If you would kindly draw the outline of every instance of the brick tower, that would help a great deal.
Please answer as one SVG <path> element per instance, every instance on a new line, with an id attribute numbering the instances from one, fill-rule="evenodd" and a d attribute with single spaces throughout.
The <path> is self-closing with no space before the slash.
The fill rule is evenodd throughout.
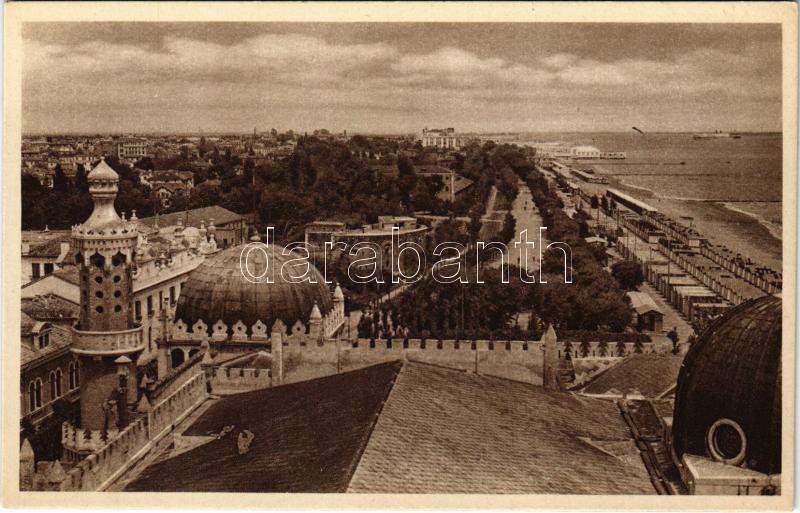
<path id="1" fill-rule="evenodd" d="M 72 238 L 80 280 L 80 321 L 73 331 L 72 351 L 81 358 L 81 429 L 95 432 L 123 427 L 127 421 L 127 407 L 136 401 L 137 385 L 127 380 L 135 380 L 135 359 L 144 347 L 141 326 L 135 325 L 132 308 L 132 271 L 138 234 L 135 225 L 117 214 L 113 204 L 118 191 L 118 174 L 102 160 L 88 175 L 89 190 L 94 202 L 94 211 L 83 224 L 72 227 Z"/>

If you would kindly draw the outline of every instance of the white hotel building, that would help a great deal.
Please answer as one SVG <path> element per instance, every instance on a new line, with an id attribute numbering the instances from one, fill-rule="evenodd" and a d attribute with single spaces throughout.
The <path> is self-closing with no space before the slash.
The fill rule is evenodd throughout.
<path id="1" fill-rule="evenodd" d="M 458 149 L 460 146 L 460 141 L 456 133 L 454 128 L 438 129 L 430 129 L 424 128 L 421 137 L 423 147 L 427 147 L 431 146 L 444 149 Z"/>

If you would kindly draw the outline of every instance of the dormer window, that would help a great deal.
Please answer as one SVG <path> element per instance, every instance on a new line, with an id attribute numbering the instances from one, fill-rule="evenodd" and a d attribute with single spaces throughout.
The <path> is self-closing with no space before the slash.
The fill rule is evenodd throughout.
<path id="1" fill-rule="evenodd" d="M 48 330 L 39 334 L 37 338 L 38 338 L 38 347 L 39 349 L 43 349 L 50 345 L 50 331 Z"/>

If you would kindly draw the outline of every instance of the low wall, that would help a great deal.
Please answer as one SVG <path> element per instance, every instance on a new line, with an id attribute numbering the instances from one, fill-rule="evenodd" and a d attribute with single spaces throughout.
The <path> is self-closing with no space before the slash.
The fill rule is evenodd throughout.
<path id="1" fill-rule="evenodd" d="M 573 358 L 602 358 L 628 356 L 637 353 L 636 343 L 632 342 L 624 342 L 621 355 L 620 350 L 616 341 L 607 342 L 604 347 L 601 342 L 591 341 L 585 348 L 585 352 L 581 346 L 582 342 L 570 342 L 570 353 Z M 650 334 L 651 341 L 641 343 L 638 353 L 647 354 L 656 353 L 664 350 L 657 342 L 661 335 L 655 334 Z M 566 349 L 565 342 L 558 341 L 559 357 L 563 356 Z"/>
<path id="2" fill-rule="evenodd" d="M 65 480 L 60 483 L 59 490 L 64 491 L 94 491 L 99 490 L 122 469 L 126 469 L 130 460 L 148 446 L 149 440 L 147 422 L 146 418 L 141 418 L 128 426 L 115 438 L 103 448 L 89 455 L 68 472 Z"/>
<path id="3" fill-rule="evenodd" d="M 536 384 L 542 384 L 542 344 L 538 341 L 533 342 L 519 341 L 495 341 L 483 340 L 469 341 L 418 339 L 356 339 L 352 340 L 327 341 L 323 344 L 289 345 L 284 348 L 284 383 L 290 383 L 335 374 L 394 360 L 410 360 Z"/>
<path id="4" fill-rule="evenodd" d="M 190 412 L 207 397 L 205 376 L 202 372 L 198 372 L 184 382 L 180 388 L 153 406 L 148 414 L 149 435 L 151 440 L 157 440 L 167 434 Z"/>
<path id="5" fill-rule="evenodd" d="M 210 372 L 209 381 L 212 393 L 220 395 L 226 395 L 264 388 L 272 386 L 272 381 L 270 369 L 260 369 L 225 367 L 213 367 Z"/>
<path id="6" fill-rule="evenodd" d="M 94 452 L 78 463 L 66 473 L 66 477 L 59 485 L 58 489 L 62 491 L 101 491 L 109 486 L 137 461 L 149 452 L 156 443 L 206 399 L 205 377 L 201 372 L 188 379 L 178 388 L 153 407 L 147 415 L 134 421 L 101 449 Z"/>
<path id="7" fill-rule="evenodd" d="M 169 371 L 167 375 L 155 382 L 150 388 L 150 398 L 153 403 L 158 402 L 161 398 L 169 396 L 182 386 L 190 379 L 201 371 L 201 362 L 204 354 L 200 353 L 195 355 L 176 368 Z"/>

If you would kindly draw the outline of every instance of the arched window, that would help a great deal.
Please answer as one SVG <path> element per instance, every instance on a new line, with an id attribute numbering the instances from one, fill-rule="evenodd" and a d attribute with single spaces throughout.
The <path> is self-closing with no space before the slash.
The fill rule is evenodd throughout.
<path id="1" fill-rule="evenodd" d="M 37 408 L 35 396 L 35 386 L 34 382 L 30 382 L 29 387 L 28 393 L 29 405 L 29 411 L 33 411 Z"/>
<path id="2" fill-rule="evenodd" d="M 104 257 L 98 253 L 94 253 L 90 258 L 90 261 L 92 265 L 96 267 L 101 269 L 104 268 L 105 264 L 105 257 Z"/>
<path id="3" fill-rule="evenodd" d="M 56 373 L 51 371 L 49 375 L 49 397 L 51 401 L 55 400 L 58 396 L 57 378 Z"/>
<path id="4" fill-rule="evenodd" d="M 41 379 L 37 379 L 29 384 L 29 403 L 31 411 L 34 411 L 38 409 L 42 406 L 42 401 L 41 394 L 42 384 Z"/>
<path id="5" fill-rule="evenodd" d="M 68 367 L 69 383 L 69 389 L 72 390 L 78 387 L 78 371 L 76 362 L 71 362 Z"/>
<path id="6" fill-rule="evenodd" d="M 63 377 L 61 369 L 57 369 L 55 372 L 55 376 L 56 382 L 55 380 L 56 388 L 56 397 L 61 397 L 62 393 L 62 377 Z"/>
<path id="7" fill-rule="evenodd" d="M 126 259 L 125 255 L 120 252 L 118 252 L 118 253 L 112 256 L 112 264 L 114 267 L 118 267 L 124 263 Z"/>

